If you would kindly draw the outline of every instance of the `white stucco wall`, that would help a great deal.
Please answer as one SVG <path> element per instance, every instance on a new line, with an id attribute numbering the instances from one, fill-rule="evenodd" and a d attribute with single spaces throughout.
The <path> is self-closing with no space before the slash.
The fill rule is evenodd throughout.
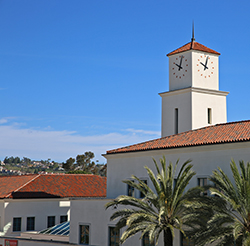
<path id="1" fill-rule="evenodd" d="M 226 97 L 228 94 L 228 92 L 216 91 L 209 90 L 193 89 L 192 92 L 192 129 L 196 129 L 207 126 L 222 123 L 226 123 L 227 121 L 227 116 Z M 208 108 L 212 109 L 211 110 L 211 117 L 212 121 L 211 124 L 208 124 Z"/>
<path id="2" fill-rule="evenodd" d="M 35 217 L 35 230 L 38 231 L 47 228 L 47 216 L 55 216 L 55 223 L 58 224 L 60 223 L 60 215 L 68 215 L 68 221 L 70 218 L 70 201 L 67 199 L 6 199 L 1 201 L 0 206 L 4 205 L 3 216 L 1 216 L 1 226 L 2 224 L 1 231 L 2 231 L 8 228 L 5 235 L 15 236 L 20 234 L 20 232 L 13 232 L 12 226 L 14 217 L 21 217 L 21 232 L 26 231 L 27 223 L 27 217 Z M 9 229 L 7 225 L 10 225 Z"/>
<path id="3" fill-rule="evenodd" d="M 79 229 L 80 225 L 89 225 L 90 231 L 90 245 L 99 246 L 105 246 L 109 245 L 109 226 L 115 226 L 116 221 L 110 221 L 110 217 L 117 209 L 121 209 L 121 205 L 116 209 L 110 208 L 105 211 L 105 204 L 109 202 L 109 199 L 85 199 L 81 200 L 77 199 L 71 201 L 71 217 L 70 226 L 71 230 L 70 237 L 70 243 L 79 244 Z M 138 234 L 128 240 L 122 245 L 127 246 L 141 246 L 142 242 L 140 239 L 140 234 Z M 161 234 L 159 241 L 159 246 L 163 246 L 163 239 Z M 179 238 L 178 235 L 175 239 L 175 245 L 179 244 Z M 120 237 L 121 235 L 124 230 L 120 230 Z"/>
<path id="4" fill-rule="evenodd" d="M 190 87 L 194 87 L 215 90 L 219 90 L 219 56 L 215 54 L 203 52 L 196 50 L 191 50 L 183 52 L 173 55 L 169 56 L 169 91 L 171 91 Z M 205 64 L 208 56 L 207 66 L 208 68 L 204 70 L 204 66 L 201 63 Z M 178 69 L 180 68 L 176 65 L 180 65 L 181 57 L 183 57 L 181 65 L 182 69 Z"/>
<path id="5" fill-rule="evenodd" d="M 185 52 L 179 53 L 175 55 L 170 56 L 169 59 L 169 90 L 171 91 L 189 87 L 193 86 L 192 85 L 192 68 L 191 64 L 192 64 L 191 56 L 192 58 L 190 50 Z M 182 65 L 182 69 L 179 70 L 179 68 L 176 64 L 180 65 L 180 60 L 183 55 L 181 67 Z"/>
<path id="6" fill-rule="evenodd" d="M 212 112 L 212 124 L 225 123 L 227 122 L 227 118 L 226 97 L 228 94 L 228 92 L 204 89 L 191 87 L 192 88 L 187 88 L 163 93 L 159 93 L 162 98 L 162 137 L 163 137 L 175 134 L 175 109 L 178 108 L 178 133 L 184 132 L 190 130 L 197 129 L 203 127 L 208 126 L 208 108 L 211 108 Z"/>
<path id="7" fill-rule="evenodd" d="M 122 194 L 127 194 L 127 185 L 121 182 L 121 180 L 128 179 L 134 174 L 141 179 L 146 179 L 149 181 L 146 171 L 144 167 L 146 165 L 156 172 L 152 158 L 153 157 L 158 161 L 164 154 L 168 162 L 171 161 L 175 163 L 177 159 L 180 159 L 180 163 L 177 169 L 178 173 L 182 163 L 188 159 L 192 159 L 193 168 L 197 174 L 191 181 L 188 188 L 195 186 L 198 184 L 197 178 L 210 176 L 215 169 L 219 166 L 231 177 L 230 162 L 232 158 L 237 162 L 240 160 L 244 160 L 246 162 L 250 160 L 250 142 L 246 142 L 242 143 L 236 143 L 212 145 L 162 150 L 134 152 L 133 153 L 106 155 L 108 161 L 107 178 L 107 198 L 113 199 Z M 109 218 L 115 210 L 111 209 L 105 210 L 104 206 L 110 199 L 87 199 L 79 200 L 71 200 L 71 226 L 70 243 L 79 243 L 79 224 L 85 224 L 90 225 L 90 244 L 103 246 L 108 245 L 108 227 L 114 225 L 116 222 L 110 222 Z M 124 246 L 134 245 L 135 246 L 141 246 L 141 241 L 138 234 L 125 243 Z M 174 246 L 180 246 L 180 234 L 175 232 Z M 162 237 L 159 241 L 159 246 L 162 246 Z M 139 198 L 139 192 L 134 195 Z M 148 183 L 152 188 L 152 183 L 148 182 Z"/>
<path id="8" fill-rule="evenodd" d="M 178 132 L 183 132 L 191 129 L 192 127 L 192 116 L 191 112 L 192 108 L 191 101 L 191 95 L 190 90 L 186 89 L 183 90 L 173 91 L 159 94 L 162 98 L 162 134 L 161 132 L 162 137 L 171 135 L 175 134 L 175 108 L 178 108 Z"/>
<path id="9" fill-rule="evenodd" d="M 230 167 L 229 165 L 232 158 L 236 161 L 241 160 L 250 161 L 250 142 L 244 142 L 242 143 L 233 143 L 201 146 L 180 148 L 161 150 L 144 151 L 109 155 L 104 156 L 108 159 L 107 178 L 107 198 L 114 198 L 121 194 L 126 194 L 127 190 L 126 184 L 122 183 L 121 180 L 130 178 L 132 174 L 138 176 L 139 178 L 148 176 L 144 167 L 147 166 L 153 170 L 155 170 L 154 164 L 151 158 L 154 158 L 158 161 L 164 154 L 168 162 L 169 161 L 176 162 L 177 159 L 180 159 L 179 169 L 181 164 L 188 159 L 192 159 L 193 168 L 197 174 L 190 183 L 190 186 L 197 186 L 197 177 L 211 175 L 213 170 L 220 166 L 225 172 L 230 174 Z"/>
<path id="10" fill-rule="evenodd" d="M 193 50 L 192 53 L 192 86 L 194 87 L 208 89 L 215 90 L 219 90 L 219 56 L 215 54 L 205 53 L 197 50 Z M 204 65 L 206 61 L 207 56 L 208 58 L 207 67 L 209 68 L 204 70 L 204 66 L 200 63 L 202 62 Z"/>

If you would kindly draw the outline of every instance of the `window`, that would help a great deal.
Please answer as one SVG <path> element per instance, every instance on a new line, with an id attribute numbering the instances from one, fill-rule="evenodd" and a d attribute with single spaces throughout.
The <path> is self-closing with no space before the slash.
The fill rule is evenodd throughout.
<path id="1" fill-rule="evenodd" d="M 207 110 L 208 117 L 207 115 L 208 119 L 208 124 L 212 124 L 212 110 L 213 109 L 209 108 Z"/>
<path id="2" fill-rule="evenodd" d="M 80 225 L 80 244 L 89 245 L 89 225 Z"/>
<path id="3" fill-rule="evenodd" d="M 175 127 L 174 134 L 178 134 L 178 108 L 175 108 Z"/>
<path id="4" fill-rule="evenodd" d="M 144 198 L 145 196 L 141 191 L 140 194 L 140 198 Z M 140 180 L 143 182 L 147 185 L 147 180 Z"/>
<path id="5" fill-rule="evenodd" d="M 47 219 L 47 228 L 53 227 L 55 224 L 55 216 L 48 216 Z"/>
<path id="6" fill-rule="evenodd" d="M 21 231 L 21 217 L 16 217 L 18 218 L 13 218 L 13 231 Z"/>
<path id="7" fill-rule="evenodd" d="M 27 231 L 31 231 L 35 230 L 35 217 L 27 217 Z"/>
<path id="8" fill-rule="evenodd" d="M 133 197 L 134 197 L 134 187 L 133 187 L 129 185 L 127 185 L 127 195 Z M 133 180 L 133 182 L 134 182 L 134 181 Z"/>
<path id="9" fill-rule="evenodd" d="M 195 246 L 194 242 L 193 241 L 186 237 L 181 233 L 181 246 Z"/>
<path id="10" fill-rule="evenodd" d="M 146 235 L 145 233 L 142 239 L 142 246 L 154 246 L 155 244 L 154 243 L 150 243 L 149 236 L 147 232 Z"/>
<path id="11" fill-rule="evenodd" d="M 68 216 L 66 215 L 61 215 L 60 218 L 60 223 L 67 222 L 68 220 Z"/>
<path id="12" fill-rule="evenodd" d="M 207 185 L 208 185 L 208 180 L 205 176 L 205 178 L 198 178 L 198 186 L 203 187 Z M 207 190 L 203 192 L 203 195 L 208 195 L 208 190 Z"/>
<path id="13" fill-rule="evenodd" d="M 119 230 L 118 230 L 114 227 L 109 227 L 109 246 L 119 246 L 120 235 Z"/>
<path id="14" fill-rule="evenodd" d="M 208 183 L 208 179 L 206 178 L 198 178 L 198 186 L 202 187 L 207 185 Z"/>

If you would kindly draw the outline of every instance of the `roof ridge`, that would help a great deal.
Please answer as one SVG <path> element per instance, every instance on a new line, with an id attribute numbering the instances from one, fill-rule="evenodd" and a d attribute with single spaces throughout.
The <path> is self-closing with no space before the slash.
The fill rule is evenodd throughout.
<path id="1" fill-rule="evenodd" d="M 18 177 L 22 177 L 33 176 L 37 174 L 25 174 L 23 175 L 1 175 L 0 178 L 13 177 L 11 176 Z"/>
<path id="2" fill-rule="evenodd" d="M 36 179 L 40 176 L 42 175 L 39 174 L 24 184 L 20 187 L 15 190 L 10 192 L 5 198 L 8 198 L 12 193 L 16 192 L 21 189 L 25 186 L 27 185 Z"/>
<path id="3" fill-rule="evenodd" d="M 187 141 L 186 143 L 177 143 L 172 141 L 180 141 L 180 139 L 185 139 L 186 137 L 190 138 L 194 135 L 204 134 L 209 131 L 213 133 L 215 128 L 223 130 L 224 128 L 228 129 L 233 127 L 237 127 L 239 125 L 243 125 L 240 127 L 248 127 L 248 132 L 249 137 L 244 137 L 244 141 L 250 141 L 250 130 L 249 126 L 250 120 L 240 120 L 242 121 L 229 122 L 212 125 L 192 130 L 190 130 L 176 134 L 155 139 L 119 148 L 107 151 L 106 154 L 113 154 L 120 153 L 137 151 L 144 150 L 149 150 L 166 148 L 179 147 L 190 146 L 194 146 L 208 144 L 222 143 L 231 142 L 236 142 L 243 141 L 242 138 L 235 136 L 234 139 L 228 139 L 224 138 L 211 141 L 205 139 L 204 142 L 191 142 Z M 172 143 L 170 146 L 166 143 Z M 158 146 L 159 142 L 161 146 Z"/>
<path id="4" fill-rule="evenodd" d="M 213 54 L 220 55 L 220 53 L 196 41 L 191 41 L 174 50 L 167 54 L 167 56 L 169 56 L 180 53 L 192 50 L 195 50 L 209 53 Z"/>

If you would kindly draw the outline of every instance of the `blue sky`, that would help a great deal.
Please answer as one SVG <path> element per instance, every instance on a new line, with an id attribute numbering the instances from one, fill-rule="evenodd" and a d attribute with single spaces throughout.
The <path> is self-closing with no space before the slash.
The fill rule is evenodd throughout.
<path id="1" fill-rule="evenodd" d="M 93 151 L 101 164 L 106 161 L 101 155 L 107 150 L 160 137 L 161 107 L 160 92 L 168 91 L 168 60 L 166 54 L 190 41 L 192 21 L 195 21 L 195 40 L 221 53 L 220 60 L 220 90 L 231 92 L 227 97 L 228 109 L 228 121 L 236 121 L 250 118 L 249 104 L 250 62 L 250 28 L 249 1 L 191 1 L 107 0 L 103 1 L 99 0 L 0 0 L 0 145 L 0 160 L 7 156 L 25 156 L 35 160 L 51 158 L 56 161 L 62 161 L 88 151 Z"/>

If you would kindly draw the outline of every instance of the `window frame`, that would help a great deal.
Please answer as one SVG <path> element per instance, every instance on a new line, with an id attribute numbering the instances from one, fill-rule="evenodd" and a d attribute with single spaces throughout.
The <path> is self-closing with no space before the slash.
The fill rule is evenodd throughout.
<path id="1" fill-rule="evenodd" d="M 22 223 L 22 217 L 13 217 L 13 224 L 12 231 L 15 232 L 20 232 L 21 231 Z"/>
<path id="2" fill-rule="evenodd" d="M 90 224 L 86 224 L 82 223 L 80 224 L 79 225 L 79 244 L 82 245 L 90 245 Z M 82 232 L 81 227 L 88 227 L 88 235 L 87 233 L 85 234 L 84 235 L 85 240 L 86 238 L 85 239 L 86 235 L 88 236 L 88 243 L 84 242 L 81 242 L 82 237 L 82 233 L 80 232 Z"/>
<path id="3" fill-rule="evenodd" d="M 142 180 L 147 186 L 148 184 L 148 179 L 146 178 L 140 178 L 141 182 Z M 139 193 L 139 198 L 143 199 L 145 196 L 140 190 Z"/>
<path id="4" fill-rule="evenodd" d="M 207 122 L 208 124 L 212 124 L 212 108 L 207 108 Z"/>
<path id="5" fill-rule="evenodd" d="M 209 181 L 207 176 L 202 176 L 204 177 L 197 177 L 198 186 L 201 187 L 207 186 L 208 185 L 208 181 Z M 201 182 L 202 180 L 202 184 Z"/>
<path id="6" fill-rule="evenodd" d="M 109 226 L 108 229 L 108 246 L 117 246 L 121 245 L 119 244 L 120 238 L 120 230 L 117 230 L 115 226 Z M 113 244 L 112 245 L 111 238 L 111 230 L 116 230 L 118 231 L 117 235 L 118 233 L 118 245 L 116 241 L 117 241 L 116 234 L 114 238 L 115 239 Z"/>
<path id="7" fill-rule="evenodd" d="M 68 215 L 60 215 L 60 224 L 68 221 Z M 62 218 L 66 218 L 66 220 L 62 220 Z"/>
<path id="8" fill-rule="evenodd" d="M 178 134 L 179 130 L 179 109 L 177 108 L 175 108 L 174 113 L 174 134 Z"/>
<path id="9" fill-rule="evenodd" d="M 52 215 L 51 216 L 47 216 L 47 228 L 48 228 L 52 227 L 56 225 L 56 216 Z M 50 221 L 48 220 L 52 219 L 53 217 L 54 221 L 53 225 L 50 225 Z"/>
<path id="10" fill-rule="evenodd" d="M 127 184 L 127 194 L 128 196 L 135 197 L 135 191 L 134 187 Z M 132 195 L 130 195 L 130 191 L 132 191 Z M 134 180 L 130 180 L 133 182 L 134 182 Z"/>
<path id="11" fill-rule="evenodd" d="M 155 246 L 155 241 L 152 245 L 149 240 L 149 236 L 147 232 L 146 234 L 144 234 L 142 239 L 141 242 L 142 242 L 141 245 L 144 246 Z M 148 240 L 148 243 L 144 241 L 147 240 Z"/>
<path id="12" fill-rule="evenodd" d="M 29 216 L 28 218 L 27 216 L 26 231 L 34 231 L 35 229 L 35 216 Z"/>

